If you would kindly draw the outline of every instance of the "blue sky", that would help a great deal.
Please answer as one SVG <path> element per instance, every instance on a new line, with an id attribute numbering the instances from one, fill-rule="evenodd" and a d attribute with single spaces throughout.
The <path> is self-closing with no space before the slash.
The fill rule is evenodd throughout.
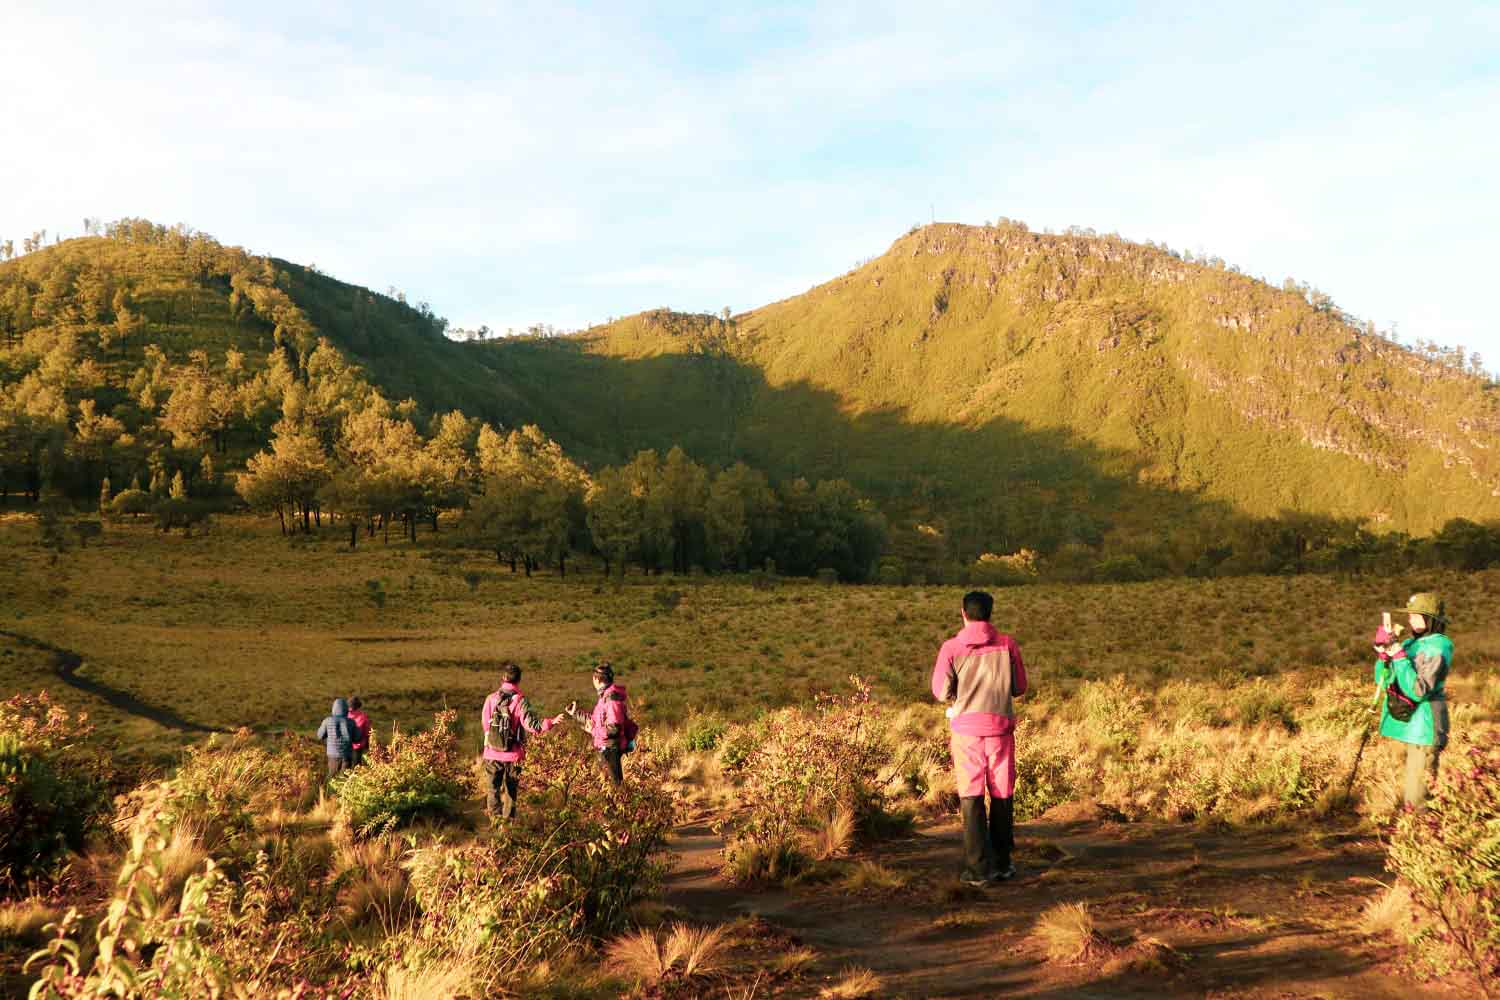
<path id="1" fill-rule="evenodd" d="M 408 3 L 7 3 L 0 10 L 0 64 L 6 68 L 0 146 L 0 239 L 43 229 L 77 235 L 83 216 L 186 222 L 227 242 L 306 263 L 359 285 L 400 288 L 460 325 L 576 327 L 651 307 L 739 311 L 800 292 L 880 253 L 914 222 L 1019 218 L 1037 229 L 1078 225 L 1213 254 L 1278 283 L 1288 275 L 1322 288 L 1347 310 L 1411 337 L 1468 345 L 1500 369 L 1500 325 L 1490 304 L 1492 235 L 1500 229 L 1500 5 L 1246 5 L 1077 3 L 759 5 L 721 14 L 697 4 L 444 3 L 439 13 Z"/>

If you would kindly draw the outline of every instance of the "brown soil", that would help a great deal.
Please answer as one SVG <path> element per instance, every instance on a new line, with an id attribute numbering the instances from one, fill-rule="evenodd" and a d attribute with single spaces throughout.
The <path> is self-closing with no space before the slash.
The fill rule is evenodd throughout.
<path id="1" fill-rule="evenodd" d="M 1228 998 L 1356 997 L 1363 1000 L 1474 995 L 1464 984 L 1419 983 L 1397 966 L 1391 941 L 1366 937 L 1358 930 L 1361 908 L 1387 881 L 1380 844 L 1351 826 L 1215 831 L 1183 825 L 1116 822 L 1108 811 L 1079 806 L 1019 826 L 1016 881 L 978 891 L 959 885 L 960 831 L 952 819 L 921 828 L 916 835 L 859 854 L 908 879 L 901 889 L 852 894 L 830 882 L 755 893 L 728 885 L 718 875 L 720 843 L 706 824 L 683 827 L 673 844 L 679 860 L 667 887 L 667 902 L 694 919 L 717 924 L 755 914 L 789 939 L 813 946 L 819 957 L 806 976 L 775 988 L 775 996 L 814 996 L 847 966 L 866 967 L 882 977 L 882 996 L 919 998 L 1180 996 Z M 1051 960 L 1033 932 L 1039 914 L 1058 903 L 1087 902 L 1102 936 L 1087 959 L 1072 965 Z"/>

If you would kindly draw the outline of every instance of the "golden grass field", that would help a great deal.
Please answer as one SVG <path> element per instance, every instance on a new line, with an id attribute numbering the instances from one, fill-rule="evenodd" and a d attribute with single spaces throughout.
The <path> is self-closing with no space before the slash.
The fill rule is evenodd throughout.
<path id="1" fill-rule="evenodd" d="M 434 959 L 413 968 L 398 960 L 418 913 L 408 901 L 413 849 L 460 852 L 488 842 L 475 795 L 444 819 L 359 843 L 341 805 L 323 789 L 312 733 L 334 696 L 362 695 L 384 741 L 393 725 L 414 731 L 447 704 L 471 720 L 507 658 L 523 664 L 526 687 L 544 714 L 591 695 L 587 671 L 599 657 L 613 660 L 645 730 L 625 788 L 666 795 L 675 861 L 663 891 L 631 913 L 627 930 L 601 947 L 573 943 L 531 972 L 519 995 L 616 996 L 776 996 L 1207 995 L 1327 995 L 1350 988 L 1370 997 L 1450 996 L 1469 987 L 1460 966 L 1432 966 L 1432 982 L 1391 978 L 1391 940 L 1415 942 L 1411 900 L 1393 904 L 1383 867 L 1400 776 L 1391 745 L 1358 752 L 1371 691 L 1367 633 L 1414 589 L 1439 589 L 1454 616 L 1453 757 L 1500 718 L 1500 632 L 1490 619 L 1500 573 L 1425 572 L 1343 580 L 1315 576 L 1013 587 L 997 592 L 996 623 L 1021 641 L 1033 690 L 1020 704 L 1016 806 L 1021 880 L 1002 891 L 967 894 L 954 878 L 960 849 L 942 713 L 926 688 L 936 646 L 956 629 L 962 587 L 859 587 L 707 577 L 602 579 L 596 570 L 529 579 L 423 531 L 417 543 L 369 541 L 349 552 L 340 533 L 289 542 L 267 522 L 228 517 L 195 538 L 111 523 L 100 540 L 51 560 L 29 519 L 0 520 L 0 694 L 45 690 L 98 725 L 92 741 L 123 761 L 240 779 L 257 845 L 268 845 L 290 899 L 336 922 L 303 926 L 297 960 L 322 975 L 347 974 L 334 957 L 351 948 L 378 974 L 372 997 L 448 995 L 480 972 Z M 823 726 L 813 693 L 847 690 L 851 673 L 871 678 L 877 701 L 866 736 L 884 749 L 866 779 L 908 835 L 856 837 L 852 814 L 799 815 L 788 833 L 808 860 L 799 872 L 758 885 L 731 846 L 739 823 L 756 810 L 757 774 L 735 766 L 751 746 L 788 739 L 771 753 L 793 763 L 808 726 Z M 51 895 L 0 903 L 0 987 L 30 983 L 20 964 L 67 905 L 102 914 L 127 845 L 103 835 L 69 863 Z M 548 781 L 560 787 L 583 738 L 575 732 L 537 747 L 522 795 L 538 817 Z M 213 824 L 188 812 L 171 835 L 181 875 L 234 845 L 208 841 Z M 226 754 L 179 754 L 204 735 L 200 727 L 302 733 L 303 741 L 235 740 Z M 245 777 L 254 762 L 292 781 L 292 794 Z"/>
<path id="2" fill-rule="evenodd" d="M 630 577 L 622 587 L 593 570 L 525 579 L 483 555 L 441 546 L 446 535 L 420 534 L 418 544 L 373 540 L 349 552 L 339 532 L 292 545 L 267 521 L 224 519 L 209 534 L 186 538 L 132 525 L 108 525 L 102 539 L 51 562 L 32 522 L 17 518 L 0 523 L 0 629 L 81 656 L 78 674 L 202 726 L 272 732 L 314 729 L 334 696 L 360 694 L 379 727 L 424 723 L 442 705 L 476 710 L 506 658 L 523 664 L 525 687 L 544 713 L 590 696 L 587 670 L 600 657 L 613 661 L 643 723 L 669 729 L 700 713 L 741 720 L 840 685 L 852 672 L 871 677 L 880 700 L 896 703 L 928 701 L 928 676 L 938 644 L 956 629 L 961 587 L 844 587 L 790 579 L 764 590 L 731 578 Z M 1368 636 L 1382 608 L 1399 605 L 1413 589 L 1438 589 L 1448 601 L 1457 653 L 1449 688 L 1457 719 L 1495 719 L 1500 708 L 1500 628 L 1489 614 L 1500 594 L 1500 570 L 1466 574 L 1436 570 L 1343 580 L 1317 576 L 1160 581 L 1125 585 L 1035 585 L 999 590 L 995 622 L 1020 640 L 1034 691 L 1022 711 L 1043 718 L 1087 680 L 1117 676 L 1212 725 L 1265 722 L 1269 684 L 1293 713 L 1307 706 L 1304 694 L 1334 682 L 1362 685 L 1369 676 Z M 167 750 L 197 735 L 175 733 L 63 685 L 54 670 L 54 654 L 0 635 L 0 691 L 50 690 L 68 705 L 84 709 L 123 753 Z"/>

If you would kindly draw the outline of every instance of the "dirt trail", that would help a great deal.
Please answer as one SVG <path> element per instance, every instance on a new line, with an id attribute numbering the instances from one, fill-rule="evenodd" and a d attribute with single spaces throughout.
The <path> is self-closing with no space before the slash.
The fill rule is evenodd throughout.
<path id="1" fill-rule="evenodd" d="M 206 726 L 186 720 L 174 713 L 139 700 L 130 694 L 78 674 L 84 661 L 80 654 L 14 631 L 0 629 L 0 635 L 10 639 L 21 645 L 51 653 L 53 671 L 59 679 L 75 689 L 94 695 L 113 707 L 130 715 L 149 720 L 165 728 L 184 732 L 205 733 L 220 733 L 229 731 L 218 727 Z"/>
<path id="2" fill-rule="evenodd" d="M 1181 825 L 1116 823 L 1095 819 L 1028 822 L 1018 830 L 1018 880 L 981 891 L 958 886 L 959 828 L 948 821 L 861 855 L 907 878 L 903 889 L 853 895 L 835 884 L 758 893 L 738 890 L 717 878 L 720 843 L 705 824 L 683 827 L 673 843 L 679 861 L 667 885 L 667 902 L 697 919 L 715 923 L 755 914 L 816 949 L 821 957 L 801 994 L 807 996 L 845 966 L 865 966 L 882 976 L 885 996 L 914 998 L 1186 996 L 1239 997 L 1357 997 L 1361 1000 L 1463 996 L 1461 987 L 1416 984 L 1393 968 L 1387 943 L 1366 938 L 1357 931 L 1360 909 L 1384 877 L 1380 845 L 1348 830 L 1207 832 Z M 1051 961 L 1031 931 L 1043 910 L 1062 902 L 1088 902 L 1103 934 L 1123 950 L 1114 962 L 1108 955 L 1076 966 Z M 1125 959 L 1144 954 L 1125 945 L 1151 938 L 1171 946 L 1155 964 L 1134 967 Z"/>

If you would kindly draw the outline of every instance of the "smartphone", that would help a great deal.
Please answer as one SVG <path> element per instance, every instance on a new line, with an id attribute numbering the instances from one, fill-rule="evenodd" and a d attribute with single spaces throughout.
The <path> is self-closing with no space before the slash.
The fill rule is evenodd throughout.
<path id="1" fill-rule="evenodd" d="M 1388 633 L 1392 630 L 1391 612 L 1382 612 L 1382 626 Z"/>

